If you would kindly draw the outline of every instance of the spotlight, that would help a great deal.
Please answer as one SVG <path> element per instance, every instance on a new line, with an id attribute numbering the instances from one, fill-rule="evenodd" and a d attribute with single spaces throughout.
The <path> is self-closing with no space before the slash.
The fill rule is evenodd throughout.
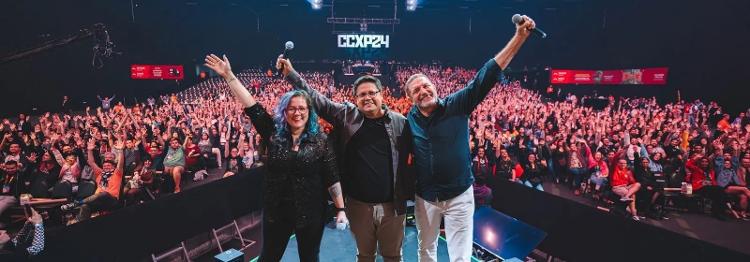
<path id="1" fill-rule="evenodd" d="M 406 3 L 406 7 L 407 11 L 415 11 L 417 7 L 417 0 L 407 0 Z"/>
<path id="2" fill-rule="evenodd" d="M 308 0 L 310 3 L 313 9 L 317 10 L 322 8 L 322 4 L 323 0 Z"/>

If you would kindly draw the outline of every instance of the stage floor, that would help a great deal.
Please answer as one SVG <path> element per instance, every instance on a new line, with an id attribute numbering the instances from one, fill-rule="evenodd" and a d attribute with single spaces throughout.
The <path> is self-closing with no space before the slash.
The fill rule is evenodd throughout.
<path id="1" fill-rule="evenodd" d="M 707 214 L 701 214 L 689 212 L 676 212 L 669 212 L 667 216 L 671 219 L 666 220 L 646 219 L 641 222 L 670 230 L 677 233 L 725 247 L 750 255 L 750 230 L 750 222 L 737 220 L 720 221 Z M 545 192 L 549 193 L 590 206 L 595 207 L 596 205 L 591 199 L 574 195 L 572 190 L 565 186 L 545 181 L 544 186 Z"/>
<path id="2" fill-rule="evenodd" d="M 352 235 L 348 229 L 342 231 L 326 227 L 321 245 L 320 258 L 321 261 L 356 261 L 356 245 Z M 403 261 L 417 261 L 417 231 L 415 227 L 411 226 L 406 226 L 403 248 Z M 299 261 L 297 250 L 297 244 L 295 238 L 292 236 L 285 252 L 282 262 L 295 262 Z M 438 246 L 438 261 L 449 261 L 448 258 L 447 248 L 445 240 L 441 236 Z M 381 257 L 377 257 L 376 261 L 383 261 Z"/>

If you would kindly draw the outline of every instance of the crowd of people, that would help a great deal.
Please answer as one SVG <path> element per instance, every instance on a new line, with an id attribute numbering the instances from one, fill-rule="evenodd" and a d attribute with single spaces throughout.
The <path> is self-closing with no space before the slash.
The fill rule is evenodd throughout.
<path id="1" fill-rule="evenodd" d="M 111 210 L 119 206 L 155 199 L 159 194 L 180 192 L 183 175 L 191 174 L 193 180 L 202 180 L 212 169 L 219 168 L 226 177 L 260 164 L 257 149 L 261 140 L 250 126 L 249 118 L 243 116 L 241 107 L 229 96 L 226 84 L 215 79 L 210 79 L 176 94 L 162 95 L 160 99 L 150 98 L 144 103 L 125 107 L 124 103 L 112 101 L 116 96 L 100 98 L 101 106 L 94 109 L 88 108 L 78 115 L 63 108 L 58 112 L 50 112 L 40 116 L 20 114 L 17 119 L 2 119 L 2 168 L 1 174 L 3 190 L 0 196 L 0 214 L 17 204 L 21 194 L 30 194 L 36 198 L 66 198 L 72 202 L 62 207 L 63 211 L 81 210 L 72 222 L 88 219 L 92 212 Z M 271 104 L 289 88 L 282 80 L 275 79 L 257 69 L 242 71 L 237 77 L 263 101 Z M 316 86 L 326 86 L 333 82 L 330 74 L 311 73 L 308 77 Z"/>
<path id="2" fill-rule="evenodd" d="M 748 219 L 748 174 L 750 170 L 750 112 L 743 112 L 732 118 L 715 103 L 677 101 L 667 104 L 658 104 L 655 99 L 633 98 L 612 99 L 602 111 L 583 106 L 575 100 L 547 101 L 537 92 L 522 88 L 518 82 L 501 82 L 471 114 L 469 143 L 472 154 L 476 195 L 480 203 L 491 198 L 493 180 L 515 181 L 543 191 L 545 183 L 560 183 L 570 186 L 576 195 L 589 193 L 598 198 L 609 192 L 616 194 L 614 201 L 626 202 L 628 211 L 635 220 L 662 207 L 659 200 L 665 187 L 681 187 L 683 182 L 693 187 L 692 191 L 712 200 L 712 215 L 722 218 Z M 161 194 L 181 192 L 182 177 L 191 174 L 190 179 L 201 180 L 217 167 L 222 175 L 229 176 L 262 164 L 263 151 L 260 138 L 240 104 L 233 99 L 224 80 L 211 78 L 182 92 L 149 99 L 144 103 L 126 106 L 114 100 L 116 96 L 101 98 L 101 106 L 74 113 L 65 110 L 36 116 L 21 114 L 15 119 L 3 119 L 0 124 L 2 157 L 0 208 L 1 221 L 8 222 L 6 210 L 17 205 L 20 194 L 30 194 L 37 198 L 65 198 L 72 201 L 62 207 L 63 211 L 79 210 L 74 221 L 88 219 L 93 212 L 111 210 L 123 205 L 147 201 Z M 438 96 L 443 97 L 458 90 L 474 77 L 476 70 L 458 67 L 426 66 L 399 66 L 395 74 L 398 85 L 404 85 L 408 77 L 419 71 L 429 77 L 438 89 Z M 239 72 L 236 77 L 265 108 L 276 108 L 280 96 L 293 89 L 285 80 L 258 69 Z M 332 73 L 302 72 L 309 85 L 334 101 L 353 101 L 351 90 L 347 85 L 335 83 Z M 384 102 L 390 109 L 405 115 L 412 106 L 409 99 L 391 94 L 388 87 L 383 89 Z M 322 130 L 330 134 L 332 126 L 320 120 Z"/>

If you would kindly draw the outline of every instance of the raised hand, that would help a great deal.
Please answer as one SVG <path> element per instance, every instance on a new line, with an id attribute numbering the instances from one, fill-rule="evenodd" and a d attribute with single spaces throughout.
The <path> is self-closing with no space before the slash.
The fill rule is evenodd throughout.
<path id="1" fill-rule="evenodd" d="M 91 151 L 95 149 L 96 148 L 96 144 L 94 139 L 92 138 L 90 138 L 87 143 L 87 150 Z"/>
<path id="2" fill-rule="evenodd" d="M 124 140 L 120 139 L 118 139 L 115 143 L 113 147 L 114 149 L 119 150 L 123 150 L 125 146 L 124 145 Z"/>
<path id="3" fill-rule="evenodd" d="M 224 55 L 222 59 L 217 56 L 212 54 L 206 56 L 204 65 L 208 67 L 224 78 L 227 78 L 232 72 L 230 63 L 227 57 Z"/>
<path id="4" fill-rule="evenodd" d="M 724 146 L 722 142 L 718 140 L 714 140 L 713 143 L 715 148 L 719 151 L 720 151 L 724 149 Z"/>
<path id="5" fill-rule="evenodd" d="M 27 158 L 28 161 L 32 163 L 36 163 L 37 157 L 37 156 L 36 152 L 31 152 L 31 153 Z"/>

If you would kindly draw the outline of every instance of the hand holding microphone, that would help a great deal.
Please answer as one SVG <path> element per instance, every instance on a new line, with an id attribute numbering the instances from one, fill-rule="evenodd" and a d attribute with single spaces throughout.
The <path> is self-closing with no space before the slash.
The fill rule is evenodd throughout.
<path id="1" fill-rule="evenodd" d="M 288 52 L 290 52 L 294 47 L 294 43 L 291 41 L 287 41 L 285 44 L 285 48 L 283 52 L 279 57 L 277 60 L 276 67 L 278 71 L 279 69 L 279 74 L 282 74 L 282 77 L 285 77 L 291 70 L 291 65 L 288 61 Z M 279 63 L 279 60 L 284 60 L 287 62 L 285 63 Z M 286 69 L 288 65 L 289 69 Z"/>
<path id="2" fill-rule="evenodd" d="M 292 71 L 294 71 L 294 69 L 289 59 L 285 58 L 283 54 L 277 58 L 276 65 L 276 69 L 281 73 L 283 77 L 285 77 Z"/>
<path id="3" fill-rule="evenodd" d="M 540 29 L 536 27 L 534 20 L 529 17 L 525 15 L 516 14 L 512 16 L 512 23 L 516 24 L 517 34 L 526 37 L 528 37 L 532 32 L 542 38 L 546 38 L 547 34 Z"/>

